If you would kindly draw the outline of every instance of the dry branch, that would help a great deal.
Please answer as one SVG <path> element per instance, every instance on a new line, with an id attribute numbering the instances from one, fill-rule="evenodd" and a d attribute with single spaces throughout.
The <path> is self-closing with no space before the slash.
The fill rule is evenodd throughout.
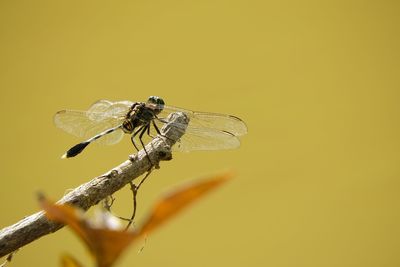
<path id="1" fill-rule="evenodd" d="M 103 199 L 111 195 L 136 178 L 148 171 L 153 167 L 146 155 L 143 149 L 135 155 L 130 156 L 130 159 L 126 161 L 104 174 L 97 177 L 86 183 L 81 185 L 66 195 L 56 203 L 62 204 L 68 203 L 85 210 L 96 204 Z M 56 231 L 63 227 L 63 225 L 48 220 L 45 216 L 43 210 L 25 218 L 15 224 L 5 228 L 0 231 L 0 258 L 45 235 Z M 157 167 L 160 161 L 172 159 L 171 148 L 175 143 L 184 133 L 181 128 L 173 127 L 172 122 L 178 122 L 187 126 L 189 119 L 182 113 L 173 113 L 168 117 L 169 122 L 161 130 L 163 136 L 158 135 L 145 147 L 152 162 Z"/>

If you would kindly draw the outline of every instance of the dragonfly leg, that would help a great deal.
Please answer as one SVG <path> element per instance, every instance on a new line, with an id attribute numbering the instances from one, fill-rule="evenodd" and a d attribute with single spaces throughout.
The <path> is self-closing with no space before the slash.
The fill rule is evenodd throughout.
<path id="1" fill-rule="evenodd" d="M 139 151 L 139 149 L 136 144 L 135 140 L 134 140 L 136 136 L 143 128 L 143 126 L 142 126 L 134 132 L 131 137 L 131 141 L 137 151 Z"/>
<path id="2" fill-rule="evenodd" d="M 151 136 L 150 129 L 150 123 L 149 126 L 147 128 L 147 135 L 152 138 L 154 139 L 155 138 L 152 134 Z"/>
<path id="3" fill-rule="evenodd" d="M 144 134 L 150 126 L 150 124 L 148 124 L 144 126 L 140 129 L 142 129 L 139 136 L 139 140 L 141 143 L 144 150 L 149 161 L 151 165 L 154 165 L 149 156 L 144 144 L 142 140 L 142 138 Z"/>
<path id="4" fill-rule="evenodd" d="M 162 136 L 163 136 L 160 131 L 158 127 L 154 121 L 153 119 L 152 122 L 152 123 L 157 133 L 158 134 Z"/>

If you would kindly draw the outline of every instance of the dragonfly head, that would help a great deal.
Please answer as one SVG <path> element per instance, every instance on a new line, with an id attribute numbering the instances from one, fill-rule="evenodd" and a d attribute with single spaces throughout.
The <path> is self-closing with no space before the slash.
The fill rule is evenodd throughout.
<path id="1" fill-rule="evenodd" d="M 152 108 L 156 113 L 157 114 L 161 112 L 163 110 L 165 103 L 163 99 L 157 96 L 150 96 L 147 101 L 146 105 Z"/>

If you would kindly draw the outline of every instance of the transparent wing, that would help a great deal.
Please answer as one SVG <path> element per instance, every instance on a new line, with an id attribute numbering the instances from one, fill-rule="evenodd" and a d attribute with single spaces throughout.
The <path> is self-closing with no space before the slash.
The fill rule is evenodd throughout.
<path id="1" fill-rule="evenodd" d="M 206 131 L 205 128 L 198 128 L 188 127 L 185 133 L 182 137 L 173 147 L 173 151 L 178 151 L 187 152 L 199 150 L 221 150 L 232 149 L 236 148 L 240 146 L 240 142 L 237 137 L 226 132 L 215 130 L 208 128 Z"/>
<path id="2" fill-rule="evenodd" d="M 240 141 L 237 137 L 247 133 L 247 127 L 243 121 L 236 117 L 229 115 L 215 113 L 197 112 L 174 107 L 165 107 L 158 117 L 165 122 L 165 118 L 172 112 L 184 112 L 190 119 L 188 127 L 186 129 L 185 133 L 173 148 L 173 150 L 189 152 L 189 151 L 200 150 L 219 150 L 236 148 L 240 146 Z M 185 129 L 184 125 L 180 125 L 176 122 L 175 126 L 179 129 Z M 161 122 L 156 120 L 155 122 L 161 127 Z"/>
<path id="3" fill-rule="evenodd" d="M 84 139 L 88 139 L 101 132 L 107 129 L 115 127 L 121 124 L 126 114 L 133 103 L 128 101 L 113 102 L 105 100 L 100 100 L 93 104 L 87 111 L 67 110 L 63 110 L 56 113 L 54 117 L 54 122 L 57 127 L 67 132 L 68 133 Z M 124 134 L 122 130 L 117 130 L 95 141 L 97 143 L 110 145 L 119 142 L 122 138 Z"/>
<path id="4" fill-rule="evenodd" d="M 188 110 L 176 107 L 169 106 L 165 106 L 163 110 L 158 117 L 162 117 L 166 118 L 170 114 L 174 112 L 182 112 L 186 114 L 190 119 L 189 128 L 195 127 L 196 128 L 207 128 L 227 132 L 233 135 L 237 136 L 241 136 L 247 133 L 247 127 L 245 123 L 239 118 L 231 115 L 217 113 L 201 112 Z"/>
<path id="5" fill-rule="evenodd" d="M 88 109 L 87 114 L 87 116 L 92 120 L 96 121 L 100 121 L 104 119 L 105 118 L 113 118 L 120 119 L 121 117 L 125 117 L 125 116 L 131 107 L 134 103 L 135 102 L 127 101 L 118 101 L 114 102 L 106 100 L 100 100 L 96 102 Z"/>

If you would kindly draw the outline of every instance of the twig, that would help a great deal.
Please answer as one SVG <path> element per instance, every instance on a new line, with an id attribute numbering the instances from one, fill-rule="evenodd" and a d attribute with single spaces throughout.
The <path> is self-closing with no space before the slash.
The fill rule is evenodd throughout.
<path id="1" fill-rule="evenodd" d="M 133 223 L 136 214 L 137 208 L 137 194 L 141 186 L 144 182 L 148 178 L 152 171 L 150 169 L 137 185 L 132 181 L 129 182 L 130 188 L 132 192 L 133 207 L 133 211 L 131 217 L 127 218 L 113 214 L 111 208 L 115 200 L 115 199 L 112 195 L 108 197 L 112 199 L 109 202 L 108 198 L 104 199 L 103 206 L 104 209 L 112 214 L 119 219 L 125 221 L 129 222 L 128 223 L 125 228 L 126 232 Z"/>
<path id="2" fill-rule="evenodd" d="M 132 182 L 130 182 L 131 189 L 133 196 L 133 212 L 130 219 L 128 219 L 128 223 L 125 228 L 125 231 L 127 231 L 132 224 L 134 219 L 136 215 L 137 207 L 137 195 L 138 191 L 143 183 L 148 178 L 151 173 L 151 170 L 146 173 L 146 175 L 142 179 L 137 186 Z"/>
<path id="3" fill-rule="evenodd" d="M 14 256 L 18 251 L 19 250 L 16 250 L 11 253 L 9 254 L 8 255 L 5 260 L 0 266 L 0 267 L 4 267 L 9 263 L 11 262 Z"/>
<path id="4" fill-rule="evenodd" d="M 81 185 L 63 197 L 57 203 L 61 204 L 68 203 L 85 210 L 96 204 L 103 199 L 111 195 L 133 180 L 149 170 L 153 167 L 150 163 L 143 149 L 135 155 L 131 155 L 129 159 L 106 173 L 97 177 L 86 183 Z M 23 219 L 15 224 L 5 228 L 0 231 L 0 258 L 43 236 L 56 231 L 63 227 L 63 225 L 48 220 L 45 216 L 43 210 Z M 182 113 L 172 113 L 169 117 L 169 123 L 165 124 L 161 131 L 163 135 L 157 135 L 146 147 L 150 159 L 157 169 L 160 161 L 172 159 L 171 148 L 181 137 L 184 133 L 185 129 L 174 127 L 173 121 L 185 126 L 189 123 L 189 118 Z"/>

